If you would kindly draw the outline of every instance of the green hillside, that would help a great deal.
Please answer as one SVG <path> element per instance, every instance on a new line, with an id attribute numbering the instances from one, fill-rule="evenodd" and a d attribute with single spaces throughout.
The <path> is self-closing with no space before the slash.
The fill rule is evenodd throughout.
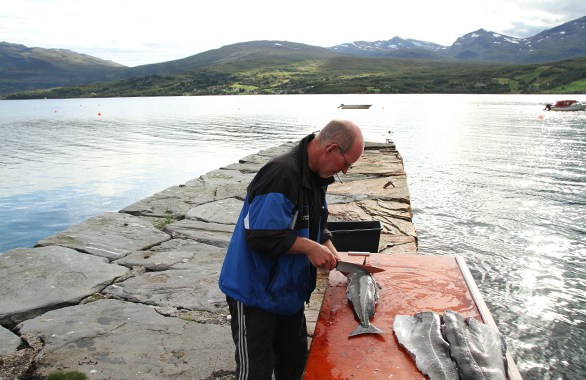
<path id="1" fill-rule="evenodd" d="M 198 68 L 179 74 L 158 74 L 72 87 L 66 87 L 18 93 L 5 97 L 9 99 L 40 98 L 106 97 L 211 95 L 236 94 L 321 94 L 344 93 L 504 93 L 586 93 L 586 57 L 547 64 L 515 65 L 470 64 L 451 61 L 434 61 L 348 56 L 329 52 L 326 56 L 320 48 L 310 52 L 283 52 L 275 53 L 275 49 L 241 49 L 228 55 L 224 52 L 211 51 L 199 59 L 199 63 L 189 62 L 190 66 Z M 167 67 L 163 72 L 176 71 Z"/>
<path id="2" fill-rule="evenodd" d="M 123 71 L 126 67 L 113 62 L 99 59 L 94 57 L 64 49 L 53 49 L 31 48 L 22 45 L 0 42 L 0 95 L 8 94 L 19 91 L 60 86 L 69 86 L 75 84 L 88 84 Z"/>

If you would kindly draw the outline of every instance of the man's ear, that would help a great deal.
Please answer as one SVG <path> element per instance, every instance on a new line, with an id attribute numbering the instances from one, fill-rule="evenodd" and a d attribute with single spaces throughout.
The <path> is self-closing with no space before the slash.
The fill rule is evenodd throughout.
<path id="1" fill-rule="evenodd" d="M 338 146 L 334 143 L 327 145 L 326 148 L 325 152 L 327 156 L 328 155 L 331 154 L 337 147 Z"/>

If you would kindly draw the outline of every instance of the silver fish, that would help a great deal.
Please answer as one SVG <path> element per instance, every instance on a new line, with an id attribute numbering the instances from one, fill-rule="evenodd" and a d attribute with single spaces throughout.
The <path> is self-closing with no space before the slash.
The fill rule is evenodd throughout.
<path id="1" fill-rule="evenodd" d="M 444 325 L 444 335 L 450 346 L 451 355 L 457 363 L 461 379 L 505 380 L 507 375 L 506 357 L 506 342 L 500 333 L 489 326 L 481 323 L 472 318 L 465 318 L 452 310 L 446 310 L 443 317 Z"/>
<path id="2" fill-rule="evenodd" d="M 430 311 L 416 313 L 413 317 L 405 315 L 396 315 L 393 325 L 394 331 L 400 345 L 404 347 L 411 357 L 415 362 L 418 369 L 432 380 L 459 380 L 457 365 L 450 356 L 450 349 L 449 344 L 443 339 L 441 328 L 441 317 L 438 313 Z"/>
<path id="3" fill-rule="evenodd" d="M 349 336 L 372 333 L 382 334 L 384 332 L 371 324 L 370 321 L 374 316 L 375 312 L 375 306 L 379 298 L 378 291 L 381 287 L 375 280 L 371 274 L 367 272 L 359 272 L 357 273 L 352 273 L 347 276 L 348 280 L 347 296 L 353 306 L 355 312 L 360 322 L 358 326 L 351 332 Z"/>

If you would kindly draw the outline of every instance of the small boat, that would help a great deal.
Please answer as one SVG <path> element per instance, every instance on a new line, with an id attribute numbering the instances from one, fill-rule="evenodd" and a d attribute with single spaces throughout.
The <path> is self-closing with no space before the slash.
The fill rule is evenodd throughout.
<path id="1" fill-rule="evenodd" d="M 346 109 L 369 109 L 371 106 L 371 104 L 359 105 L 361 104 L 342 104 L 337 108 Z"/>
<path id="2" fill-rule="evenodd" d="M 556 104 L 546 103 L 544 110 L 553 111 L 582 111 L 586 110 L 586 104 L 582 104 L 580 101 L 574 100 L 562 100 L 555 103 Z"/>

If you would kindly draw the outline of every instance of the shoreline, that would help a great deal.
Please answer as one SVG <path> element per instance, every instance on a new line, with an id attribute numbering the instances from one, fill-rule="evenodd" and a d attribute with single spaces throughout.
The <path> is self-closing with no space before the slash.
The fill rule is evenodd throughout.
<path id="1" fill-rule="evenodd" d="M 0 378 L 23 378 L 46 375 L 56 369 L 81 371 L 91 378 L 180 378 L 229 379 L 233 370 L 233 347 L 224 296 L 217 287 L 217 277 L 248 184 L 260 167 L 272 157 L 291 148 L 297 142 L 289 142 L 242 158 L 236 163 L 214 170 L 184 184 L 170 187 L 121 210 L 97 216 L 37 242 L 34 248 L 17 248 L 0 255 L 0 285 L 6 290 L 0 298 L 0 334 L 3 342 L 8 342 L 0 353 Z M 329 187 L 327 196 L 331 221 L 381 220 L 383 227 L 379 247 L 382 254 L 417 253 L 417 244 L 406 178 L 401 157 L 393 143 L 367 143 L 362 158 L 342 180 Z M 327 271 L 320 271 L 317 287 L 306 310 L 309 336 L 311 340 L 327 282 Z"/>

